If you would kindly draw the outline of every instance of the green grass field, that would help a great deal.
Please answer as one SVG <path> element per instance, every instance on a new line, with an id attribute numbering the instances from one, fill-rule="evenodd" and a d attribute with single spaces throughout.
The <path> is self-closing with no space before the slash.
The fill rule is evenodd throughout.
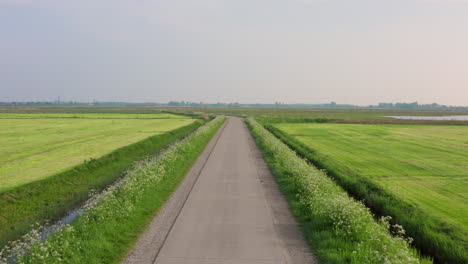
<path id="1" fill-rule="evenodd" d="M 33 119 L 56 118 L 74 118 L 97 119 L 187 119 L 183 116 L 165 113 L 101 113 L 33 113 L 0 113 L 0 119 Z"/>
<path id="2" fill-rule="evenodd" d="M 192 166 L 207 144 L 224 122 L 225 118 L 218 118 L 204 125 L 198 130 L 179 139 L 179 143 L 169 146 L 166 150 L 155 155 L 150 155 L 149 158 L 135 163 L 125 174 L 126 181 L 119 188 L 111 190 L 99 195 L 100 201 L 93 206 L 89 206 L 85 214 L 76 219 L 70 226 L 51 236 L 46 242 L 40 246 L 33 241 L 23 240 L 13 244 L 16 249 L 32 246 L 32 253 L 19 260 L 20 263 L 91 263 L 120 263 L 157 212 L 161 208 Z M 6 250 L 5 256 L 16 255 L 16 250 Z M 199 121 L 189 126 L 198 125 L 189 130 L 197 129 L 201 122 Z M 159 136 L 155 136 L 158 142 L 165 141 Z M 2 253 L 0 253 L 0 264 L 1 262 Z M 146 142 L 145 146 L 152 142 Z"/>
<path id="3" fill-rule="evenodd" d="M 468 115 L 468 111 L 464 110 L 427 110 L 405 109 L 343 109 L 321 108 L 292 108 L 276 107 L 274 108 L 262 107 L 163 107 L 66 107 L 52 106 L 54 107 L 0 107 L 0 118 L 2 113 L 21 114 L 32 113 L 70 115 L 80 115 L 84 113 L 88 114 L 92 113 L 102 115 L 103 113 L 110 114 L 139 114 L 143 116 L 150 114 L 157 114 L 162 112 L 166 112 L 196 115 L 205 115 L 209 114 L 228 115 L 247 117 L 255 117 L 257 120 L 262 119 L 291 120 L 312 119 L 322 119 L 346 121 L 360 121 L 375 120 L 399 122 L 403 121 L 384 117 L 382 116 L 397 115 L 428 116 L 451 115 Z M 459 123 L 468 124 L 468 122 L 460 122 Z M 413 119 L 407 122 L 414 122 Z"/>
<path id="4" fill-rule="evenodd" d="M 460 227 L 468 234 L 468 126 L 423 126 L 401 125 L 371 125 L 349 124 L 278 124 L 277 127 L 298 139 L 320 155 L 329 160 L 335 165 L 336 169 L 344 173 L 351 173 L 370 178 L 381 186 L 389 190 L 405 200 L 421 208 L 430 215 Z"/>
<path id="5" fill-rule="evenodd" d="M 260 108 L 238 107 L 225 108 L 221 107 L 192 108 L 182 107 L 178 108 L 168 108 L 168 111 L 186 113 L 188 112 L 200 114 L 214 114 L 229 115 L 247 117 L 254 117 L 259 121 L 265 119 L 271 122 L 292 121 L 297 122 L 303 120 L 310 120 L 317 119 L 330 121 L 355 122 L 364 122 L 372 120 L 378 120 L 382 122 L 416 122 L 413 120 L 400 120 L 389 118 L 383 116 L 435 116 L 458 115 L 468 115 L 468 111 L 458 110 L 426 110 L 404 109 L 347 109 L 313 108 Z M 461 124 L 468 124 L 466 121 L 457 121 Z"/>
<path id="6" fill-rule="evenodd" d="M 0 114 L 0 164 L 0 192 L 31 182 L 43 179 L 77 165 L 90 158 L 97 158 L 116 149 L 139 141 L 151 136 L 159 134 L 190 124 L 193 120 L 186 117 L 167 114 Z"/>
<path id="7" fill-rule="evenodd" d="M 467 263 L 468 241 L 467 222 L 468 210 L 468 186 L 466 182 L 468 167 L 468 156 L 466 150 L 468 146 L 468 126 L 409 125 L 306 123 L 265 124 L 267 128 L 295 151 L 318 167 L 322 169 L 352 196 L 356 199 L 361 200 L 378 216 L 392 216 L 392 224 L 400 224 L 405 228 L 408 236 L 415 238 L 413 243 L 423 254 L 433 257 L 436 263 Z"/>
<path id="8" fill-rule="evenodd" d="M 433 263 L 430 259 L 421 256 L 412 248 L 407 240 L 400 236 L 392 236 L 389 231 L 388 224 L 385 220 L 376 221 L 373 214 L 361 203 L 350 197 L 343 188 L 317 168 L 306 161 L 294 151 L 269 132 L 261 125 L 252 119 L 248 119 L 248 125 L 268 164 L 276 178 L 277 183 L 289 201 L 290 208 L 300 223 L 305 236 L 321 263 Z"/>

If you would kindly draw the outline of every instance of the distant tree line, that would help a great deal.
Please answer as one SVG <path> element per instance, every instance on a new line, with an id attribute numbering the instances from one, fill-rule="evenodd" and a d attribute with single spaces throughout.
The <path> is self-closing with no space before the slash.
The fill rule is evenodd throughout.
<path id="1" fill-rule="evenodd" d="M 430 109 L 439 110 L 467 110 L 468 108 L 467 106 L 454 106 L 440 105 L 436 103 L 428 104 L 418 104 L 417 102 L 407 103 L 403 103 L 400 102 L 396 103 L 380 103 L 376 106 L 368 106 L 371 107 L 375 108 L 392 109 L 394 108 L 399 109 L 425 109 L 432 110 Z"/>
<path id="2" fill-rule="evenodd" d="M 53 106 L 60 105 L 69 106 L 73 106 L 78 105 L 76 106 L 85 105 L 90 105 L 90 103 L 86 103 L 73 101 L 62 102 L 56 101 L 24 101 L 22 102 L 0 102 L 0 106 L 20 106 L 18 107 L 25 106 Z"/>
<path id="3" fill-rule="evenodd" d="M 121 102 L 99 102 L 95 101 L 91 102 L 63 101 L 55 100 L 57 101 L 44 101 L 12 102 L 0 102 L 0 107 L 26 107 L 57 106 L 82 106 L 119 107 L 126 106 L 163 106 L 186 107 L 252 107 L 275 108 L 321 108 L 354 109 L 409 109 L 432 110 L 468 110 L 468 106 L 453 106 L 441 105 L 436 103 L 428 104 L 419 104 L 416 102 L 406 103 L 402 102 L 392 103 L 380 103 L 376 105 L 360 106 L 349 104 L 338 104 L 335 102 L 320 104 L 287 104 L 280 102 L 276 102 L 272 104 L 244 104 L 236 102 L 228 103 L 219 102 L 215 103 L 192 102 L 186 101 L 171 101 L 167 103 L 143 102 L 144 103 Z"/>

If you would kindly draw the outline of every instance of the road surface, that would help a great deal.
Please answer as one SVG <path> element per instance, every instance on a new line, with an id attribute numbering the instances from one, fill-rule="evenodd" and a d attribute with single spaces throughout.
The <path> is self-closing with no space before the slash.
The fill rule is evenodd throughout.
<path id="1" fill-rule="evenodd" d="M 178 264 L 182 263 L 193 264 L 210 264 L 237 263 L 242 264 L 317 263 L 304 239 L 299 227 L 289 210 L 287 204 L 242 119 L 230 116 L 226 122 L 207 147 L 183 182 L 150 225 L 124 263 Z"/>

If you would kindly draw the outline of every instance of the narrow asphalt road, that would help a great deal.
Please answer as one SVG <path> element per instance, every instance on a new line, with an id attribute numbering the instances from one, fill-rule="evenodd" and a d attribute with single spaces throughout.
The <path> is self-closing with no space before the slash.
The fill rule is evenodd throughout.
<path id="1" fill-rule="evenodd" d="M 123 263 L 190 264 L 210 264 L 233 263 L 247 264 L 306 263 L 317 263 L 305 241 L 298 225 L 289 210 L 287 204 L 271 174 L 244 122 L 241 118 L 230 117 L 224 126 L 213 139 L 181 185 L 155 219 L 127 258 Z"/>

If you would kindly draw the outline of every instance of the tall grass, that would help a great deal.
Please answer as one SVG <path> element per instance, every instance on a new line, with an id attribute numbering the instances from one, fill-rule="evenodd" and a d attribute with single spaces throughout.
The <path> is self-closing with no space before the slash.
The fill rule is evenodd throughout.
<path id="1" fill-rule="evenodd" d="M 365 177 L 350 173 L 344 173 L 335 168 L 333 161 L 325 157 L 321 157 L 318 153 L 308 147 L 298 140 L 275 127 L 271 125 L 266 125 L 267 129 L 283 142 L 290 147 L 300 155 L 319 168 L 326 170 L 328 175 L 332 178 L 353 197 L 359 200 L 364 200 L 366 205 L 377 215 L 389 215 L 393 217 L 390 222 L 404 226 L 408 234 L 415 239 L 413 243 L 423 254 L 433 257 L 436 263 L 464 264 L 468 262 L 468 245 L 466 239 L 466 235 L 463 231 L 436 218 L 430 217 L 419 208 L 405 201 L 381 187 L 376 183 Z"/>
<path id="2" fill-rule="evenodd" d="M 30 252 L 18 258 L 16 263 L 113 263 L 121 259 L 136 240 L 139 234 L 153 217 L 155 212 L 160 208 L 190 168 L 209 141 L 223 123 L 225 118 L 216 118 L 200 128 L 189 136 L 173 144 L 159 155 L 137 163 L 119 181 L 103 191 L 89 199 L 85 206 L 86 212 L 73 223 L 62 227 L 59 232 L 51 236 L 45 242 L 41 243 L 37 230 L 33 231 L 24 238 L 28 241 L 18 241 L 3 249 L 0 254 L 0 263 L 5 263 L 7 259 L 16 253 L 25 251 Z"/>
<path id="3" fill-rule="evenodd" d="M 420 257 L 416 251 L 410 247 L 411 239 L 404 236 L 405 232 L 401 226 L 392 226 L 393 236 L 390 232 L 389 217 L 384 217 L 376 222 L 371 212 L 364 204 L 349 197 L 346 192 L 327 176 L 324 172 L 317 169 L 301 158 L 262 126 L 253 119 L 249 119 L 248 124 L 258 144 L 262 150 L 279 183 L 293 207 L 296 215 L 301 220 L 306 236 L 322 263 L 403 263 L 407 264 L 414 263 L 431 263 L 431 261 Z"/>

